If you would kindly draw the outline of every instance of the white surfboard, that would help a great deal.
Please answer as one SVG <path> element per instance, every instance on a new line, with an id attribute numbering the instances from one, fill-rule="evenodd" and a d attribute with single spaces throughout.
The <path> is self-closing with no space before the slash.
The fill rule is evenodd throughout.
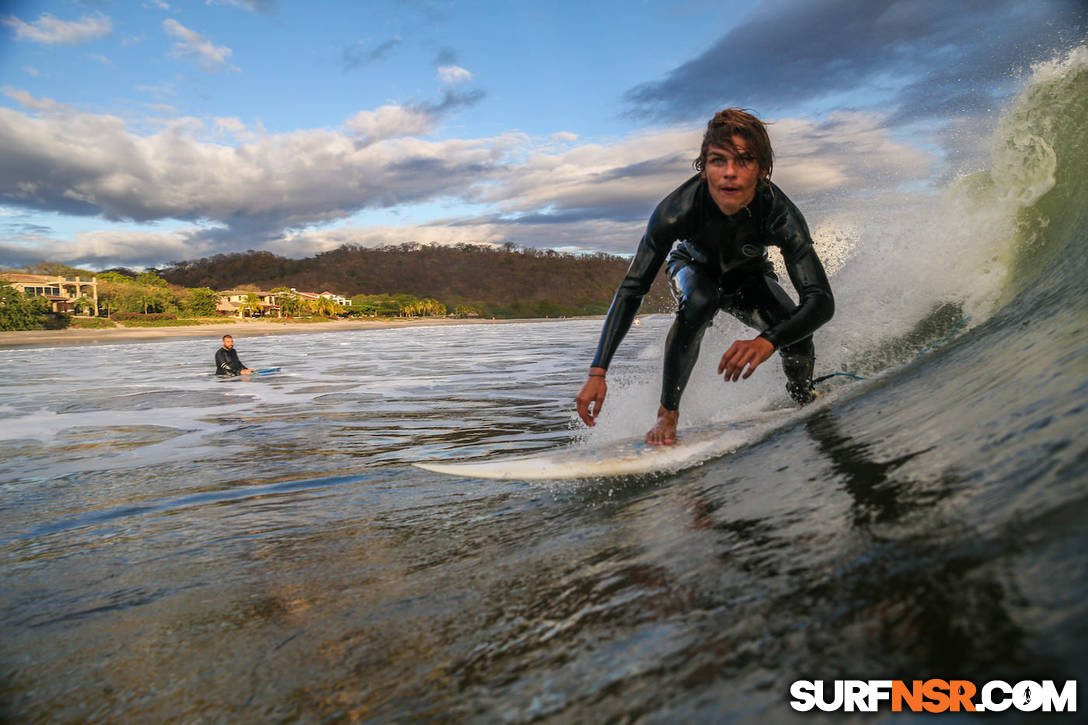
<path id="1" fill-rule="evenodd" d="M 683 470 L 729 452 L 756 439 L 763 434 L 802 414 L 796 407 L 759 413 L 739 419 L 687 428 L 679 430 L 677 444 L 670 446 L 655 446 L 647 444 L 640 438 L 595 445 L 578 444 L 551 449 L 537 454 L 501 457 L 474 461 L 414 463 L 417 467 L 430 471 L 467 478 L 511 480 L 552 480 L 619 476 Z"/>

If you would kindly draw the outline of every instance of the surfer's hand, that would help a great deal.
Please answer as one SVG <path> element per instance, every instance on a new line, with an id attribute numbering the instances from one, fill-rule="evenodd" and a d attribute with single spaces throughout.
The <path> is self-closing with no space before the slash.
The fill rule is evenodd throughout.
<path id="1" fill-rule="evenodd" d="M 604 370 L 594 368 L 583 387 L 576 397 L 578 416 L 589 426 L 594 426 L 596 417 L 600 414 L 607 391 L 607 386 L 604 376 Z"/>
<path id="2" fill-rule="evenodd" d="M 736 381 L 741 378 L 747 379 L 757 367 L 771 357 L 774 352 L 774 345 L 766 339 L 761 337 L 757 337 L 751 340 L 736 340 L 722 357 L 718 367 L 718 374 L 724 374 L 725 381 Z"/>

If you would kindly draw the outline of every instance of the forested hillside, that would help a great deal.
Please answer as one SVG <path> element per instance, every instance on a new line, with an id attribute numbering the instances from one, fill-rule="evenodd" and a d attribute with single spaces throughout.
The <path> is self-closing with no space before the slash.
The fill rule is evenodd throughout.
<path id="1" fill-rule="evenodd" d="M 446 246 L 409 244 L 374 249 L 349 245 L 308 258 L 291 259 L 264 252 L 235 253 L 176 263 L 156 271 L 167 281 L 187 287 L 207 287 L 219 290 L 251 285 L 265 289 L 288 287 L 317 292 L 328 290 L 347 296 L 403 293 L 439 300 L 451 310 L 460 305 L 471 305 L 487 316 L 550 316 L 604 313 L 629 263 L 625 258 L 603 254 L 577 255 L 558 253 L 553 250 L 519 249 L 510 244 L 500 248 L 477 245 Z M 646 313 L 671 310 L 673 303 L 663 276 L 658 277 L 642 308 Z"/>

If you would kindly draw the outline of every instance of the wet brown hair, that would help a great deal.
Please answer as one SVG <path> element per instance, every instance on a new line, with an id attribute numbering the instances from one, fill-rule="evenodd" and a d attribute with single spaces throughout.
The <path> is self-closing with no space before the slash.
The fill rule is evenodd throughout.
<path id="1" fill-rule="evenodd" d="M 693 162 L 693 167 L 701 173 L 705 170 L 706 161 L 709 147 L 713 145 L 729 150 L 735 151 L 732 139 L 734 135 L 740 136 L 746 142 L 747 150 L 754 155 L 761 171 L 759 182 L 761 186 L 769 181 L 773 167 L 773 152 L 765 123 L 747 111 L 736 108 L 728 108 L 718 112 L 708 123 L 702 143 L 700 154 Z"/>

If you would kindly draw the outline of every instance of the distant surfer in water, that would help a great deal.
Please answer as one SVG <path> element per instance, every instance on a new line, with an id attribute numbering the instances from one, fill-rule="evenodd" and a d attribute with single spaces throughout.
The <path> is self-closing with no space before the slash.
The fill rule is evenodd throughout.
<path id="1" fill-rule="evenodd" d="M 215 354 L 216 371 L 217 375 L 224 375 L 231 376 L 251 374 L 255 371 L 244 366 L 239 359 L 238 354 L 234 347 L 233 337 L 229 334 L 222 337 L 222 346 Z"/>
<path id="2" fill-rule="evenodd" d="M 698 173 L 666 197 L 654 211 L 631 264 L 613 299 L 587 381 L 576 398 L 579 417 L 593 427 L 607 393 L 606 371 L 661 266 L 665 264 L 679 308 L 665 345 L 663 384 L 656 424 L 645 436 L 650 445 L 675 444 L 680 400 L 697 357 L 704 331 L 719 310 L 724 310 L 761 333 L 751 340 L 736 340 L 721 358 L 717 371 L 729 382 L 747 378 L 777 350 L 781 355 L 789 394 L 801 406 L 814 399 L 812 378 L 815 356 L 812 333 L 831 318 L 835 309 L 832 292 L 801 212 L 770 179 L 774 155 L 764 122 L 744 111 L 732 108 L 718 112 L 708 123 L 699 156 L 693 164 Z M 779 285 L 765 247 L 778 246 L 801 302 L 796 305 Z"/>

